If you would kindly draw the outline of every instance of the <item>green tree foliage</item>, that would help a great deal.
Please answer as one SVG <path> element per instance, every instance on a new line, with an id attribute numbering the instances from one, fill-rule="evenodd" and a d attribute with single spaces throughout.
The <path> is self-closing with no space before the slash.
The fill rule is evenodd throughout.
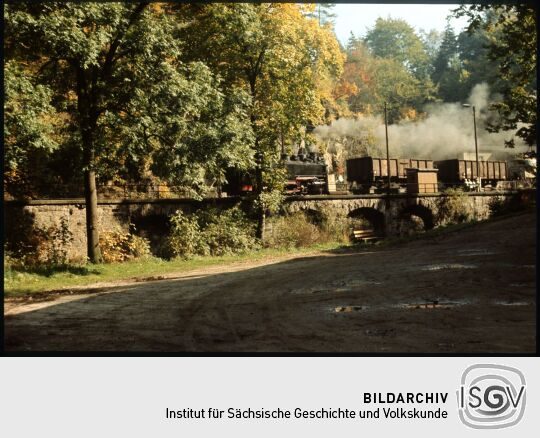
<path id="1" fill-rule="evenodd" d="M 224 78 L 223 87 L 229 89 L 236 87 L 248 93 L 251 98 L 249 117 L 254 137 L 251 147 L 257 158 L 257 165 L 254 171 L 256 191 L 260 210 L 258 234 L 261 238 L 264 227 L 264 212 L 268 206 L 265 200 L 276 198 L 268 193 L 282 190 L 283 179 L 278 177 L 280 164 L 279 154 L 283 146 L 290 146 L 305 135 L 305 125 L 322 123 L 325 111 L 323 101 L 331 98 L 332 80 L 340 75 L 343 61 L 335 36 L 328 27 L 321 27 L 316 19 L 308 17 L 314 11 L 312 6 L 289 4 L 271 4 L 207 4 L 177 5 L 170 8 L 180 21 L 190 22 L 180 32 L 181 39 L 189 42 L 186 54 L 189 59 L 203 61 Z"/>
<path id="2" fill-rule="evenodd" d="M 462 70 L 457 37 L 452 27 L 447 25 L 440 45 L 436 56 L 433 61 L 433 71 L 431 76 L 434 83 L 438 88 L 438 95 L 442 100 L 447 102 L 455 100 L 459 100 L 465 96 L 456 97 L 456 91 L 460 88 L 462 79 Z"/>
<path id="3" fill-rule="evenodd" d="M 31 171 L 36 169 L 37 162 L 35 158 L 44 156 L 56 149 L 58 145 L 54 130 L 54 124 L 56 112 L 51 102 L 53 92 L 47 85 L 35 83 L 31 75 L 24 71 L 23 67 L 12 61 L 7 61 L 4 66 L 4 160 L 5 165 L 4 180 L 7 190 L 16 190 L 17 185 L 28 184 Z"/>
<path id="4" fill-rule="evenodd" d="M 421 29 L 419 30 L 419 36 L 422 41 L 429 62 L 432 67 L 435 59 L 436 58 L 444 36 L 444 32 L 433 29 L 427 32 Z"/>
<path id="5" fill-rule="evenodd" d="M 392 59 L 400 63 L 416 78 L 420 80 L 426 80 L 429 69 L 429 59 L 424 45 L 421 39 L 407 22 L 401 19 L 386 19 L 378 18 L 374 27 L 368 31 L 364 40 L 373 55 L 378 58 Z"/>
<path id="6" fill-rule="evenodd" d="M 503 94 L 504 82 L 498 75 L 498 62 L 489 58 L 489 45 L 491 40 L 498 38 L 498 32 L 495 28 L 488 32 L 485 28 L 479 28 L 474 32 L 462 31 L 458 36 L 448 24 L 442 36 L 442 40 L 431 62 L 433 66 L 431 77 L 437 88 L 437 97 L 441 100 L 447 102 L 464 102 L 477 84 L 484 83 L 488 84 L 492 95 Z M 482 22 L 496 22 L 498 15 L 494 10 L 487 10 L 482 17 Z"/>
<path id="7" fill-rule="evenodd" d="M 159 4 L 97 3 L 50 3 L 11 4 L 5 7 L 6 39 L 6 59 L 23 67 L 31 64 L 31 84 L 39 92 L 37 97 L 43 104 L 36 106 L 38 111 L 50 104 L 63 114 L 64 128 L 70 132 L 65 146 L 80 151 L 82 168 L 73 169 L 74 174 L 84 172 L 86 198 L 89 258 L 93 261 L 100 261 L 97 218 L 96 175 L 111 162 L 122 164 L 129 161 L 140 169 L 152 165 L 162 176 L 170 176 L 173 181 L 187 185 L 196 192 L 201 190 L 206 172 L 215 172 L 229 156 L 235 164 L 249 160 L 250 154 L 244 143 L 250 135 L 250 125 L 241 122 L 248 98 L 244 95 L 231 97 L 222 95 L 218 89 L 219 80 L 202 62 L 182 62 L 182 42 L 174 37 L 182 23 L 164 12 Z M 7 123 L 14 117 L 22 117 L 14 104 L 7 110 Z M 20 148 L 35 147 L 36 142 L 21 142 L 16 141 Z M 37 127 L 25 122 L 23 132 L 30 132 Z M 47 128 L 40 133 L 42 145 L 47 135 Z M 23 76 L 19 76 L 18 87 L 25 85 Z M 10 74 L 17 74 L 13 66 Z"/>
<path id="8" fill-rule="evenodd" d="M 499 37 L 495 34 L 491 34 L 482 28 L 477 31 L 471 33 L 466 30 L 460 33 L 457 38 L 460 62 L 462 67 L 460 87 L 455 90 L 456 94 L 455 100 L 463 100 L 468 96 L 475 85 L 484 82 L 488 84 L 493 94 L 502 93 L 504 84 L 498 75 L 498 63 L 489 57 L 489 51 L 488 47 L 490 39 Z M 495 15 L 491 11 L 484 15 L 484 21 L 491 21 L 495 19 Z"/>
<path id="9" fill-rule="evenodd" d="M 532 145 L 536 143 L 537 99 L 536 64 L 537 37 L 536 30 L 536 7 L 531 4 L 514 4 L 510 5 L 477 5 L 463 6 L 455 11 L 457 16 L 467 16 L 469 20 L 468 32 L 472 34 L 484 31 L 488 40 L 486 45 L 488 58 L 496 63 L 498 76 L 501 81 L 502 100 L 494 104 L 492 108 L 497 110 L 500 117 L 498 121 L 492 123 L 490 129 L 496 132 L 502 130 L 517 129 L 517 135 L 523 139 L 527 144 Z"/>

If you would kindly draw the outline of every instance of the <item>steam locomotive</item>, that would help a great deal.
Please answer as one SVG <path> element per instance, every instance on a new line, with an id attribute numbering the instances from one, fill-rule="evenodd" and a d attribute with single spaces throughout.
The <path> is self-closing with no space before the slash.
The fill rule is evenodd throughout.
<path id="1" fill-rule="evenodd" d="M 287 181 L 285 185 L 285 193 L 289 195 L 322 194 L 327 194 L 327 169 L 323 156 L 314 152 L 307 153 L 309 154 L 301 153 L 297 155 L 290 155 L 282 154 L 282 158 L 287 172 Z"/>
<path id="2" fill-rule="evenodd" d="M 328 194 L 327 184 L 328 172 L 323 156 L 314 152 L 308 152 L 300 150 L 298 154 L 289 155 L 282 153 L 281 158 L 286 171 L 286 181 L 284 181 L 284 191 L 286 195 L 303 195 Z M 230 196 L 237 196 L 248 195 L 253 192 L 253 184 L 252 179 L 249 174 L 233 169 L 229 169 L 226 173 L 227 184 L 223 186 L 223 191 Z"/>

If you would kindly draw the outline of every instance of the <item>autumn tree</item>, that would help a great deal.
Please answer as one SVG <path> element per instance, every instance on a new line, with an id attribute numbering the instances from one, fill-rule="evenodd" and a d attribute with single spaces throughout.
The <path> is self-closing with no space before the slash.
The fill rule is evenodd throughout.
<path id="1" fill-rule="evenodd" d="M 346 61 L 343 75 L 336 90 L 347 96 L 349 107 L 352 113 L 368 115 L 382 115 L 385 103 L 389 104 L 389 122 L 393 123 L 405 118 L 415 118 L 424 103 L 434 100 L 434 86 L 429 76 L 430 64 L 427 49 L 422 40 L 405 21 L 379 18 L 363 39 L 356 36 L 352 33 L 346 48 Z"/>
<path id="2" fill-rule="evenodd" d="M 355 85 L 358 90 L 349 99 L 350 111 L 367 115 L 374 114 L 381 115 L 386 101 L 389 109 L 389 122 L 394 123 L 404 118 L 414 118 L 417 111 L 421 109 L 422 105 L 433 98 L 433 87 L 430 80 L 422 81 L 410 72 L 404 64 L 401 58 L 396 59 L 392 57 L 384 58 L 374 56 L 369 48 L 362 40 L 355 39 L 348 42 L 347 59 L 344 69 L 344 80 Z"/>
<path id="3" fill-rule="evenodd" d="M 266 211 L 282 190 L 283 175 L 280 171 L 279 153 L 282 147 L 293 144 L 305 135 L 305 125 L 322 123 L 324 115 L 323 100 L 331 95 L 333 84 L 331 79 L 340 76 L 343 59 L 336 38 L 327 26 L 320 26 L 318 20 L 308 17 L 314 7 L 308 5 L 263 3 L 259 4 L 209 4 L 175 5 L 171 7 L 180 21 L 190 22 L 179 34 L 181 39 L 188 42 L 186 55 L 189 59 L 203 61 L 223 78 L 223 89 L 238 87 L 248 92 L 251 100 L 249 119 L 254 136 L 251 146 L 258 162 L 254 170 L 256 202 L 258 220 L 257 235 L 262 238 Z"/>
<path id="4" fill-rule="evenodd" d="M 174 37 L 181 23 L 164 12 L 159 4 L 137 3 L 10 3 L 4 10 L 6 43 L 5 50 L 10 76 L 14 81 L 8 94 L 5 125 L 9 133 L 11 156 L 23 156 L 29 149 L 58 147 L 51 139 L 42 115 L 52 110 L 63 114 L 64 131 L 69 132 L 65 143 L 76 144 L 81 156 L 81 168 L 72 169 L 73 173 L 84 172 L 88 255 L 91 262 L 100 262 L 96 181 L 102 162 L 120 152 L 143 162 L 146 157 L 154 157 L 153 165 L 168 175 L 175 172 L 175 180 L 188 185 L 195 191 L 200 187 L 205 171 L 216 167 L 216 158 L 221 159 L 231 155 L 245 161 L 251 157 L 243 139 L 250 137 L 250 126 L 242 124 L 245 98 L 227 99 L 218 90 L 219 79 L 201 62 L 182 62 L 182 42 Z M 21 107 L 23 99 L 38 99 L 34 112 L 36 116 L 32 121 L 32 112 Z M 16 90 L 23 90 L 23 97 L 16 98 Z M 17 120 L 23 124 L 16 128 Z"/>
<path id="5" fill-rule="evenodd" d="M 29 71 L 25 71 L 23 66 L 8 60 L 4 65 L 4 178 L 5 190 L 11 193 L 25 193 L 31 183 L 30 175 L 32 171 L 36 171 L 36 165 L 41 162 L 43 158 L 58 148 L 59 144 L 55 131 L 56 110 L 51 103 L 53 93 L 49 87 L 43 84 L 35 84 Z"/>

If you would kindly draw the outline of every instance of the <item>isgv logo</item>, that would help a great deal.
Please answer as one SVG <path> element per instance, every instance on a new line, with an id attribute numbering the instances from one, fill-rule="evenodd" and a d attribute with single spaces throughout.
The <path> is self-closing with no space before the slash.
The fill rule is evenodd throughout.
<path id="1" fill-rule="evenodd" d="M 469 427 L 477 429 L 499 429 L 513 426 L 521 420 L 524 414 L 526 402 L 526 385 L 524 375 L 518 369 L 506 366 L 490 364 L 479 364 L 468 367 L 462 375 L 460 388 L 457 392 L 459 415 L 462 422 Z"/>

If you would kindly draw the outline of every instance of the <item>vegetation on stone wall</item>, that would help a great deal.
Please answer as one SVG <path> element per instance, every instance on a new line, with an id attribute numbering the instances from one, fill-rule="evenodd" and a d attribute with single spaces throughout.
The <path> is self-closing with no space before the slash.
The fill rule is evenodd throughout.
<path id="1" fill-rule="evenodd" d="M 318 244 L 323 244 L 334 242 L 345 244 L 350 243 L 350 237 L 352 233 L 352 224 L 350 219 L 335 216 L 317 215 L 311 215 L 302 211 L 280 216 L 274 216 L 270 218 L 268 226 L 270 230 L 264 241 L 264 246 L 272 248 L 296 248 L 307 247 Z"/>
<path id="2" fill-rule="evenodd" d="M 491 216 L 500 216 L 516 212 L 524 211 L 530 209 L 535 208 L 536 204 L 536 193 L 531 191 L 529 192 L 520 192 L 508 197 L 496 197 L 492 199 L 489 205 Z"/>
<path id="3" fill-rule="evenodd" d="M 58 267 L 67 266 L 71 261 L 68 256 L 68 250 L 69 246 L 73 240 L 73 233 L 70 231 L 68 222 L 66 218 L 62 217 L 58 225 L 52 225 L 48 227 L 35 227 L 28 231 L 18 243 L 17 245 L 7 245 L 5 249 L 6 259 L 11 267 L 22 269 L 35 269 L 41 267 Z"/>
<path id="4" fill-rule="evenodd" d="M 474 218 L 474 212 L 472 207 L 468 201 L 468 195 L 460 189 L 448 189 L 444 192 L 444 196 L 441 197 L 438 204 L 438 222 L 441 224 L 457 224 L 470 221 Z"/>

